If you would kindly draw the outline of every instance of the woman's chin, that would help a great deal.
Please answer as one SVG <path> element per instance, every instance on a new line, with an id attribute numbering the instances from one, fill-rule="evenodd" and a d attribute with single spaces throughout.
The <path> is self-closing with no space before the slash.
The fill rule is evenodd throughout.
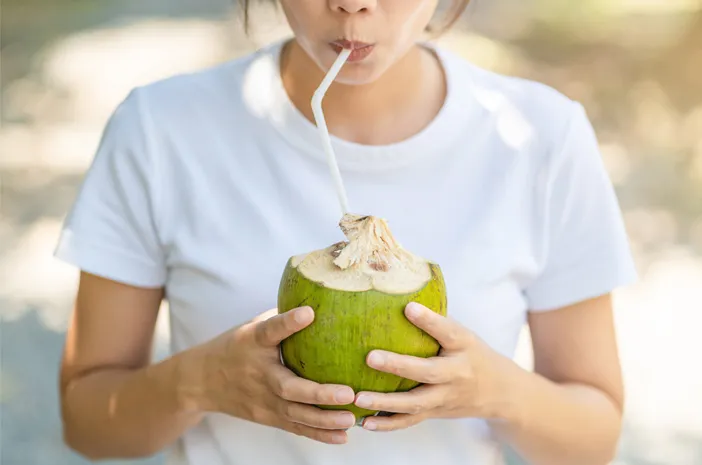
<path id="1" fill-rule="evenodd" d="M 366 85 L 370 84 L 379 79 L 383 72 L 374 73 L 360 72 L 348 72 L 346 73 L 341 73 L 337 76 L 336 81 L 337 83 L 350 86 L 359 86 Z"/>
<path id="2" fill-rule="evenodd" d="M 347 62 L 342 68 L 336 78 L 336 82 L 341 84 L 348 85 L 358 86 L 370 84 L 377 80 L 387 71 L 388 67 L 383 65 L 378 61 L 374 60 L 359 62 Z"/>

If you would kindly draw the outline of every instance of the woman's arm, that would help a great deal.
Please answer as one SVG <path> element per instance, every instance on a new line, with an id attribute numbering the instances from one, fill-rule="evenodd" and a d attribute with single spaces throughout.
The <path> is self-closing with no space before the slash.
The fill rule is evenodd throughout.
<path id="1" fill-rule="evenodd" d="M 162 296 L 162 289 L 142 289 L 121 284 L 86 273 L 82 273 L 73 317 L 67 335 L 60 376 L 61 407 L 65 442 L 77 452 L 91 459 L 142 457 L 155 454 L 200 419 L 198 413 L 187 413 L 184 409 L 184 400 L 179 394 L 179 386 L 183 385 L 181 362 L 187 355 L 179 355 L 150 366 L 153 333 Z"/>
<path id="2" fill-rule="evenodd" d="M 406 428 L 429 418 L 477 417 L 488 419 L 499 439 L 508 444 L 529 463 L 541 465 L 605 465 L 614 457 L 620 432 L 623 400 L 621 376 L 614 333 L 610 296 L 604 296 L 557 310 L 530 315 L 536 364 L 535 373 L 523 369 L 510 359 L 496 352 L 468 329 L 417 304 L 409 304 L 406 311 L 408 319 L 440 342 L 443 350 L 439 356 L 427 359 L 413 357 L 382 351 L 371 351 L 367 363 L 373 368 L 418 381 L 425 384 L 406 393 L 385 393 L 363 392 L 357 395 L 356 406 L 397 413 L 389 417 L 376 417 L 365 419 L 363 426 L 369 430 L 386 431 Z"/>
<path id="3" fill-rule="evenodd" d="M 510 398 L 511 411 L 506 412 L 503 420 L 493 422 L 494 431 L 529 463 L 549 465 L 596 465 L 609 463 L 615 457 L 621 426 L 624 398 L 621 373 L 615 335 L 610 296 L 604 296 L 554 311 L 530 314 L 529 319 L 534 351 L 535 373 L 515 368 L 504 378 Z"/>
<path id="4" fill-rule="evenodd" d="M 77 452 L 92 459 L 147 457 L 159 452 L 200 421 L 205 412 L 217 412 L 279 429 L 325 443 L 341 444 L 347 441 L 346 429 L 354 425 L 355 419 L 349 412 L 318 409 L 314 404 L 345 405 L 353 401 L 354 391 L 348 386 L 315 383 L 299 377 L 282 365 L 279 354 L 280 342 L 313 322 L 314 314 L 311 308 L 305 307 L 279 314 L 272 309 L 237 327 L 222 332 L 219 336 L 155 364 L 150 364 L 151 344 L 162 291 L 129 286 L 82 272 L 75 313 L 68 334 L 61 372 L 61 400 L 65 442 Z"/>

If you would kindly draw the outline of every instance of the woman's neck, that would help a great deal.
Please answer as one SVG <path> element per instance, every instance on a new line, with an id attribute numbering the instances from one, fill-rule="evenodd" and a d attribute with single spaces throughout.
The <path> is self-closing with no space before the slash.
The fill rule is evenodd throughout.
<path id="1" fill-rule="evenodd" d="M 421 46 L 417 45 L 374 82 L 363 85 L 346 85 L 335 83 L 331 86 L 324 99 L 324 114 L 330 133 L 345 140 L 368 145 L 381 145 L 395 143 L 408 138 L 420 131 L 434 119 L 442 106 L 446 97 L 446 87 L 442 67 L 434 53 Z M 325 75 L 316 65 L 296 41 L 292 40 L 284 47 L 281 71 L 284 86 L 292 102 L 306 118 L 314 122 L 310 101 L 314 92 Z"/>

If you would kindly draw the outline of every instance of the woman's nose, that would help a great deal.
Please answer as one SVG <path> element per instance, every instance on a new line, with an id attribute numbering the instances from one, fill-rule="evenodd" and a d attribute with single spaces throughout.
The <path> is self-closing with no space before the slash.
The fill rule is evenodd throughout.
<path id="1" fill-rule="evenodd" d="M 350 14 L 362 12 L 372 12 L 376 8 L 377 0 L 329 0 L 329 6 L 332 11 L 346 13 Z"/>

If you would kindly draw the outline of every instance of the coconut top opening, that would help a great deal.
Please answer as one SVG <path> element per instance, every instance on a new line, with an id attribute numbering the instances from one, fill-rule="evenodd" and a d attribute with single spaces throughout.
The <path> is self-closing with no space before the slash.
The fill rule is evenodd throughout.
<path id="1" fill-rule="evenodd" d="M 359 291 L 374 290 L 395 294 L 402 294 L 414 292 L 424 287 L 431 277 L 431 270 L 428 261 L 404 249 L 394 238 L 386 221 L 380 217 L 345 214 L 341 220 L 339 225 L 347 240 L 313 252 L 293 258 L 292 264 L 307 278 L 329 288 L 347 291 Z"/>

